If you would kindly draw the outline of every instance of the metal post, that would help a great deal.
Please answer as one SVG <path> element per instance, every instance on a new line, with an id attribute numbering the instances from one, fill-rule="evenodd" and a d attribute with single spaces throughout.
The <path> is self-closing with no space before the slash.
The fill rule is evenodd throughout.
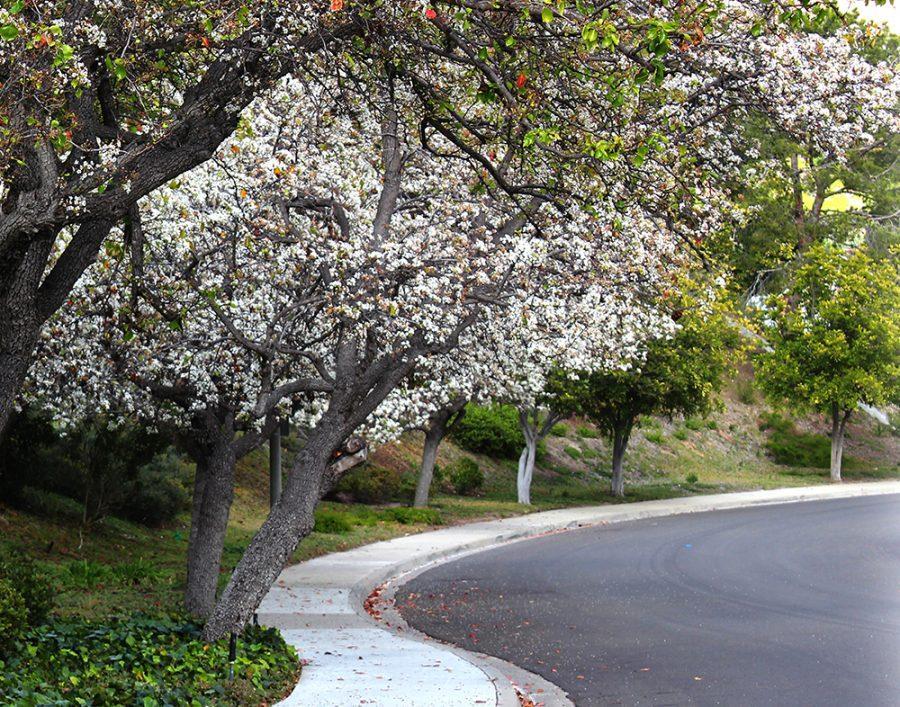
<path id="1" fill-rule="evenodd" d="M 229 646 L 229 680 L 234 680 L 234 664 L 236 659 L 237 645 L 237 634 L 233 632 L 230 633 Z"/>
<path id="2" fill-rule="evenodd" d="M 274 430 L 269 439 L 269 460 L 270 482 L 270 508 L 274 507 L 281 495 L 282 481 L 281 448 L 281 431 L 280 426 Z"/>

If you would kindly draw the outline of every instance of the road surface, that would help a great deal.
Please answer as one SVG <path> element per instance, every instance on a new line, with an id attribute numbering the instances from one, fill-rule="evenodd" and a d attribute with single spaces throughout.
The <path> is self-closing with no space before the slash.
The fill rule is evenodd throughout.
<path id="1" fill-rule="evenodd" d="M 398 606 L 408 622 L 423 632 L 466 648 L 494 655 L 539 674 L 564 688 L 578 705 L 833 705 L 843 707 L 900 706 L 900 496 L 893 495 L 778 505 L 631 522 L 567 532 L 508 545 L 445 564 L 416 577 L 397 593 Z"/>

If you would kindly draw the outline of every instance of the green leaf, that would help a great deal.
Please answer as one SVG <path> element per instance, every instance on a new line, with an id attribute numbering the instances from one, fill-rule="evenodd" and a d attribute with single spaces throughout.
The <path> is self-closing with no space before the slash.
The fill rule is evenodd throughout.
<path id="1" fill-rule="evenodd" d="M 18 36 L 18 29 L 15 25 L 7 24 L 0 27 L 0 38 L 6 41 L 10 41 L 14 39 Z"/>
<path id="2" fill-rule="evenodd" d="M 541 15 L 543 22 L 548 24 L 552 22 L 554 16 L 552 10 L 547 7 L 542 9 Z"/>

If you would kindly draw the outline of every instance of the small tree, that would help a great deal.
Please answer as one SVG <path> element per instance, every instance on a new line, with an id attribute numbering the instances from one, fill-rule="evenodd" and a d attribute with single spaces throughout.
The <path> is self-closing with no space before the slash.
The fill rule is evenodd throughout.
<path id="1" fill-rule="evenodd" d="M 706 414 L 711 409 L 736 341 L 736 334 L 722 310 L 716 305 L 695 305 L 678 316 L 678 329 L 671 337 L 654 339 L 647 346 L 646 358 L 629 369 L 594 373 L 570 384 L 577 392 L 577 411 L 599 427 L 612 444 L 612 469 L 611 494 L 618 497 L 624 497 L 623 458 L 634 425 L 642 415 Z"/>
<path id="2" fill-rule="evenodd" d="M 845 428 L 852 411 L 861 403 L 877 405 L 900 400 L 900 319 L 897 312 L 900 296 L 896 260 L 874 260 L 864 248 L 845 251 L 822 243 L 811 248 L 784 292 L 769 299 L 764 325 L 771 348 L 758 356 L 757 376 L 769 399 L 786 402 L 797 409 L 818 411 L 831 416 L 831 480 L 840 481 Z"/>

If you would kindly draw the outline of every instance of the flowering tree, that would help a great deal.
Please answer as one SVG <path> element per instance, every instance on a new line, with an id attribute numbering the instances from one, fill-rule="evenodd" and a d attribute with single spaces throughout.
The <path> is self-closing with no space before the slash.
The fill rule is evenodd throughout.
<path id="1" fill-rule="evenodd" d="M 830 84 L 815 71 L 801 93 L 791 72 L 795 62 L 821 56 L 820 65 L 841 74 L 842 60 L 812 43 L 795 51 L 785 24 L 799 25 L 808 14 L 828 12 L 825 3 L 753 1 L 720 5 L 695 0 L 657 9 L 638 3 L 524 4 L 519 0 L 479 4 L 461 0 L 377 2 L 366 0 L 212 0 L 201 4 L 184 0 L 9 0 L 0 11 L 0 263 L 0 436 L 5 431 L 12 403 L 26 375 L 42 323 L 64 304 L 75 282 L 95 258 L 112 227 L 126 219 L 139 199 L 208 159 L 237 126 L 242 108 L 288 72 L 308 78 L 330 73 L 330 64 L 347 60 L 359 67 L 380 59 L 413 87 L 425 124 L 477 161 L 503 190 L 527 197 L 564 184 L 547 182 L 536 172 L 518 172 L 522 180 L 512 180 L 505 166 L 514 152 L 538 161 L 565 159 L 593 167 L 614 185 L 628 183 L 618 177 L 623 162 L 640 161 L 669 144 L 669 166 L 696 161 L 689 132 L 729 112 L 739 93 L 752 92 L 796 113 L 795 128 L 830 99 Z M 850 102 L 841 128 L 854 129 L 859 108 L 879 101 Z M 853 89 L 870 81 L 870 74 L 852 72 Z M 466 112 L 473 99 L 486 108 L 477 115 Z M 678 207 L 660 198 L 660 210 Z M 659 110 L 674 99 L 673 110 Z M 846 130 L 831 131 L 840 140 Z"/>
<path id="2" fill-rule="evenodd" d="M 286 263 L 285 304 L 273 328 L 225 306 L 229 294 L 198 284 L 210 317 L 261 359 L 257 369 L 263 387 L 252 408 L 259 419 L 285 396 L 305 397 L 310 430 L 281 500 L 248 548 L 206 628 L 210 638 L 243 626 L 297 542 L 312 526 L 312 510 L 336 477 L 331 456 L 419 364 L 456 350 L 478 326 L 498 352 L 511 345 L 504 322 L 518 321 L 515 331 L 538 341 L 554 307 L 579 319 L 590 316 L 576 302 L 601 302 L 603 316 L 621 311 L 608 293 L 610 265 L 627 256 L 615 246 L 621 219 L 643 223 L 647 232 L 696 237 L 717 226 L 726 198 L 712 177 L 737 160 L 727 141 L 729 122 L 750 110 L 775 111 L 786 127 L 840 150 L 845 130 L 818 133 L 814 120 L 832 97 L 825 86 L 811 85 L 801 101 L 788 81 L 772 85 L 767 77 L 787 78 L 797 62 L 832 62 L 816 44 L 796 44 L 791 33 L 769 34 L 783 22 L 767 6 L 687 4 L 649 11 L 645 6 L 523 8 L 517 1 L 482 7 L 450 2 L 423 11 L 422 5 L 334 3 L 330 13 L 292 3 L 232 15 L 248 29 L 210 41 L 212 52 L 224 52 L 224 64 L 208 69 L 198 85 L 170 82 L 150 99 L 139 84 L 132 104 L 166 105 L 158 120 L 136 123 L 157 126 L 102 165 L 73 130 L 71 153 L 77 191 L 41 208 L 45 236 L 33 253 L 38 269 L 49 274 L 2 291 L 29 294 L 15 326 L 27 334 L 63 300 L 114 222 L 122 219 L 136 199 L 190 167 L 181 152 L 200 162 L 237 125 L 235 140 L 217 151 L 215 164 L 191 173 L 160 202 L 167 221 L 198 229 L 183 218 L 201 212 L 239 248 L 249 239 L 293 249 Z M 317 110 L 293 112 L 295 89 L 256 109 L 264 125 L 242 124 L 237 114 L 253 95 L 295 65 L 315 80 L 305 89 Z M 24 334 L 0 351 L 16 364 L 4 373 L 4 390 L 14 392 L 32 344 Z M 366 38 L 342 45 L 344 68 L 312 62 L 310 52 L 350 34 Z M 192 194 L 189 182 L 206 169 L 225 171 L 200 192 Z M 849 103 L 842 125 L 856 126 L 869 105 Z M 339 102 L 315 91 L 333 73 Z M 149 153 L 170 169 L 133 169 Z M 33 226 L 11 236 L 32 247 Z M 257 53 L 261 36 L 274 42 L 273 52 Z M 182 189 L 192 206 L 179 210 L 175 193 Z M 252 303 L 249 312 L 267 311 L 268 300 Z M 859 83 L 892 80 L 870 72 Z M 508 379 L 524 390 L 521 371 Z M 187 255 L 186 279 L 197 269 Z M 28 191 L 29 204 L 47 191 Z M 9 203 L 24 203 L 19 187 Z M 194 146 L 194 132 L 208 140 Z M 53 153 L 48 164 L 65 164 Z"/>

